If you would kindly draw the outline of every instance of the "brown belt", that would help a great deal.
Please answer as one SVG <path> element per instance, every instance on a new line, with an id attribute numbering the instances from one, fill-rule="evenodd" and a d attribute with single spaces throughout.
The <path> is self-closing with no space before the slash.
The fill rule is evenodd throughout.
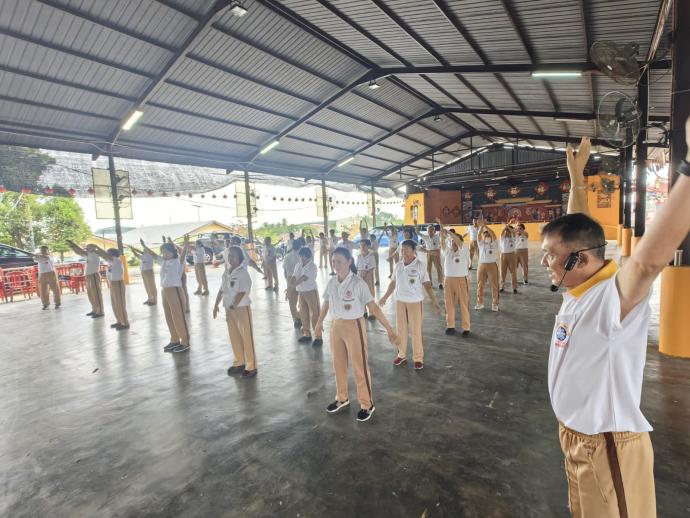
<path id="1" fill-rule="evenodd" d="M 626 502 L 622 476 L 621 472 L 616 448 L 612 433 L 610 432 L 603 433 L 606 443 L 607 455 L 612 477 L 614 487 L 616 494 L 620 518 L 628 518 Z"/>

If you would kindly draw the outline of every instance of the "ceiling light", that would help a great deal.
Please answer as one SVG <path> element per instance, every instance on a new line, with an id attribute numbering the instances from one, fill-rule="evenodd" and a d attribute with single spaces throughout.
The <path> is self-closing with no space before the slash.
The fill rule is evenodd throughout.
<path id="1" fill-rule="evenodd" d="M 555 121 L 561 122 L 576 123 L 587 123 L 591 122 L 592 119 L 585 119 L 565 118 L 555 118 Z"/>
<path id="2" fill-rule="evenodd" d="M 493 179 L 495 180 L 501 180 L 506 179 L 509 177 L 507 176 L 503 176 L 501 177 L 497 177 Z"/>
<path id="3" fill-rule="evenodd" d="M 337 166 L 337 167 L 341 167 L 354 160 L 355 157 L 353 156 L 350 157 L 340 162 Z"/>
<path id="4" fill-rule="evenodd" d="M 490 173 L 499 172 L 504 170 L 504 168 L 498 168 L 496 169 L 490 169 L 486 172 Z"/>
<path id="5" fill-rule="evenodd" d="M 128 118 L 125 122 L 122 127 L 123 130 L 126 131 L 130 130 L 143 115 L 143 111 L 139 110 L 135 110 Z"/>
<path id="6" fill-rule="evenodd" d="M 274 140 L 267 145 L 262 149 L 261 148 L 260 154 L 262 154 L 263 155 L 267 153 L 272 149 L 279 145 L 279 141 L 278 140 Z"/>
<path id="7" fill-rule="evenodd" d="M 556 78 L 577 77 L 581 77 L 583 72 L 577 71 L 536 71 L 532 72 L 531 76 L 537 78 Z"/>
<path id="8" fill-rule="evenodd" d="M 593 158 L 595 160 L 601 160 L 601 156 L 599 155 L 594 155 Z"/>
<path id="9" fill-rule="evenodd" d="M 380 88 L 380 85 L 375 81 L 377 80 L 371 80 L 368 85 L 369 90 L 370 89 L 373 90 Z"/>
<path id="10" fill-rule="evenodd" d="M 233 2 L 231 5 L 229 10 L 232 15 L 238 17 L 242 17 L 247 14 L 248 11 L 241 2 Z"/>
<path id="11" fill-rule="evenodd" d="M 440 115 L 436 115 L 434 118 L 434 122 L 438 122 L 441 121 L 441 117 Z"/>

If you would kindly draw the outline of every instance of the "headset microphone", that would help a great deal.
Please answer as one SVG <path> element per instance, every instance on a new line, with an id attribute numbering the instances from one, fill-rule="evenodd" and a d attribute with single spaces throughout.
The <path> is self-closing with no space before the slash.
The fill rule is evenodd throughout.
<path id="1" fill-rule="evenodd" d="M 579 261 L 581 252 L 593 250 L 605 247 L 606 243 L 598 246 L 590 248 L 580 250 L 570 253 L 566 262 L 564 265 L 564 273 L 557 286 L 553 284 L 549 287 L 551 292 L 557 292 L 562 284 L 565 277 L 567 273 L 573 270 Z"/>

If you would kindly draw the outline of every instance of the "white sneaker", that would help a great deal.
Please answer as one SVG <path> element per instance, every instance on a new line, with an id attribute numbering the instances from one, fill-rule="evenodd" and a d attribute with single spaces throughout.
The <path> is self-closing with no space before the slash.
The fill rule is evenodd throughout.
<path id="1" fill-rule="evenodd" d="M 476 305 L 475 305 L 474 309 L 476 310 L 480 310 L 484 309 L 485 306 L 483 305 L 478 304 Z"/>
<path id="2" fill-rule="evenodd" d="M 492 305 L 492 311 L 494 312 L 498 312 L 499 310 L 499 309 L 498 305 Z"/>

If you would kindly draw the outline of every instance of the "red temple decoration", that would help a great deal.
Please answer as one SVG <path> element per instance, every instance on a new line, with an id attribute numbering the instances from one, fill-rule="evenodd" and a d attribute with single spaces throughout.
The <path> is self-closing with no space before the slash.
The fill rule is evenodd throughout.
<path id="1" fill-rule="evenodd" d="M 69 188 L 67 192 L 70 197 L 74 197 L 75 196 L 77 192 L 74 188 Z"/>
<path id="2" fill-rule="evenodd" d="M 486 191 L 485 194 L 488 200 L 494 200 L 497 194 L 497 192 L 493 187 L 489 187 Z"/>
<path id="3" fill-rule="evenodd" d="M 548 189 L 548 185 L 544 182 L 538 182 L 534 189 L 537 194 L 541 196 L 543 196 L 547 193 Z"/>
<path id="4" fill-rule="evenodd" d="M 562 192 L 566 192 L 570 191 L 571 185 L 570 181 L 569 179 L 565 179 L 559 186 L 559 187 Z"/>
<path id="5" fill-rule="evenodd" d="M 515 197 L 521 192 L 521 188 L 519 186 L 515 185 L 509 187 L 508 192 L 511 195 L 509 196 Z"/>

